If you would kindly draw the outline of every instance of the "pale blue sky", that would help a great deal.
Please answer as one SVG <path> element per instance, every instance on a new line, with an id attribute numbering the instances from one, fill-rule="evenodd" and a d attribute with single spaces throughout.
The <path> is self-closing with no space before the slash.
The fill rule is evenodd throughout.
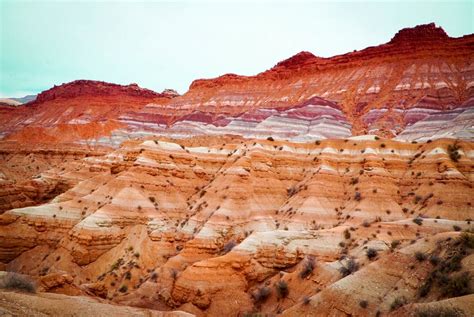
<path id="1" fill-rule="evenodd" d="M 266 1 L 233 3 L 185 1 L 178 2 L 132 1 L 19 1 L 0 0 L 0 96 L 16 97 L 39 92 L 52 86 L 77 79 L 93 79 L 125 84 L 134 82 L 144 87 L 159 91 L 170 87 L 184 94 L 194 79 L 215 77 L 227 73 L 253 75 L 270 68 L 278 62 L 303 50 L 326 57 L 387 42 L 401 28 L 432 22 L 443 27 L 448 34 L 455 37 L 474 33 L 473 1 L 455 2 L 412 1 L 396 2 L 379 1 L 325 2 L 274 2 Z"/>

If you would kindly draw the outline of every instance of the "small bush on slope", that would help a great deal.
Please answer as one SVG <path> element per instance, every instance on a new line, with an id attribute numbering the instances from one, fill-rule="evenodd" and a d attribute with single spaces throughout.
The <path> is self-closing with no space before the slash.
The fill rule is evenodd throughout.
<path id="1" fill-rule="evenodd" d="M 34 282 L 29 278 L 23 275 L 11 272 L 7 272 L 0 280 L 0 288 L 22 291 L 32 293 L 36 293 L 36 286 Z"/>
<path id="2" fill-rule="evenodd" d="M 289 290 L 287 282 L 281 280 L 277 282 L 275 286 L 276 286 L 277 292 L 279 298 L 285 298 L 288 296 L 289 292 Z"/>
<path id="3" fill-rule="evenodd" d="M 309 257 L 305 262 L 301 271 L 299 274 L 300 278 L 305 278 L 311 274 L 314 269 L 315 265 L 314 260 L 313 258 Z"/>
<path id="4" fill-rule="evenodd" d="M 269 297 L 271 293 L 271 289 L 268 287 L 264 287 L 260 288 L 252 294 L 252 298 L 253 297 L 255 303 L 261 303 L 265 301 Z"/>
<path id="5" fill-rule="evenodd" d="M 339 271 L 343 277 L 347 276 L 355 272 L 359 269 L 359 264 L 353 259 L 349 259 L 346 264 L 342 266 L 339 270 Z"/>

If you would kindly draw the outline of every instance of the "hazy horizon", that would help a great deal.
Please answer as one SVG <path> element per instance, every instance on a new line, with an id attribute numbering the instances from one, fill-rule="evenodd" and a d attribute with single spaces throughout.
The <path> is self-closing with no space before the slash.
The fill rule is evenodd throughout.
<path id="1" fill-rule="evenodd" d="M 304 2 L 291 3 L 259 1 L 258 3 L 168 2 L 145 1 L 140 3 L 103 1 L 88 1 L 30 2 L 9 0 L 0 2 L 0 57 L 1 61 L 0 97 L 19 97 L 40 92 L 53 86 L 79 79 L 99 80 L 121 84 L 136 83 L 142 87 L 158 91 L 169 88 L 185 93 L 193 80 L 201 78 L 212 78 L 228 73 L 243 75 L 253 75 L 269 69 L 278 62 L 302 51 L 309 51 L 318 56 L 328 57 L 388 42 L 399 29 L 432 22 L 441 27 L 453 38 L 473 33 L 473 2 L 374 2 L 355 1 L 350 3 Z"/>

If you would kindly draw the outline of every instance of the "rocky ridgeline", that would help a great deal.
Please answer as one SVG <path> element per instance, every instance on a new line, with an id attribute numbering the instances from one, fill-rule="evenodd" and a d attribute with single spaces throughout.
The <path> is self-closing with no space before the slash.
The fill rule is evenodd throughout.
<path id="1" fill-rule="evenodd" d="M 59 98 L 74 98 L 80 96 L 102 96 L 119 95 L 149 98 L 155 98 L 164 97 L 171 98 L 177 96 L 176 92 L 172 90 L 166 90 L 161 94 L 148 89 L 140 88 L 137 84 L 123 85 L 114 84 L 100 81 L 84 80 L 78 80 L 71 82 L 56 86 L 39 94 L 35 100 L 29 103 L 29 106 L 42 103 Z"/>
<path id="2" fill-rule="evenodd" d="M 212 79 L 200 79 L 193 82 L 188 92 L 180 97 L 175 91 L 167 90 L 160 94 L 141 88 L 134 84 L 126 86 L 94 81 L 81 80 L 55 87 L 40 94 L 37 100 L 25 106 L 13 107 L 0 107 L 0 134 L 4 139 L 20 143 L 33 137 L 36 142 L 99 145 L 118 147 L 124 140 L 156 135 L 182 138 L 199 135 L 238 135 L 249 138 L 266 138 L 270 136 L 280 139 L 301 142 L 368 134 L 409 141 L 448 137 L 473 140 L 472 124 L 474 117 L 474 71 L 472 67 L 474 52 L 474 37 L 470 35 L 459 38 L 450 38 L 440 27 L 430 24 L 401 30 L 388 43 L 329 58 L 319 58 L 308 52 L 302 52 L 277 64 L 271 69 L 254 76 L 243 76 L 228 74 Z M 309 109 L 300 112 L 302 105 L 309 105 Z M 335 116 L 331 108 L 341 112 Z"/>

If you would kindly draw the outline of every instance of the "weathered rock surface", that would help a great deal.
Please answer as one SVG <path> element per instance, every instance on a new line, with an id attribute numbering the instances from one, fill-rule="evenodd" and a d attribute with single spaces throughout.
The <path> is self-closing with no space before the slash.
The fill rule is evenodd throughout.
<path id="1" fill-rule="evenodd" d="M 173 317 L 191 317 L 195 315 L 183 312 L 164 312 L 156 311 L 140 308 L 121 306 L 102 303 L 89 297 L 73 297 L 64 295 L 48 293 L 30 294 L 0 291 L 0 314 L 3 316 L 29 316 L 33 317 L 54 316 L 80 316 L 84 317 L 97 316 L 115 316 L 119 317 L 132 316 Z"/>

